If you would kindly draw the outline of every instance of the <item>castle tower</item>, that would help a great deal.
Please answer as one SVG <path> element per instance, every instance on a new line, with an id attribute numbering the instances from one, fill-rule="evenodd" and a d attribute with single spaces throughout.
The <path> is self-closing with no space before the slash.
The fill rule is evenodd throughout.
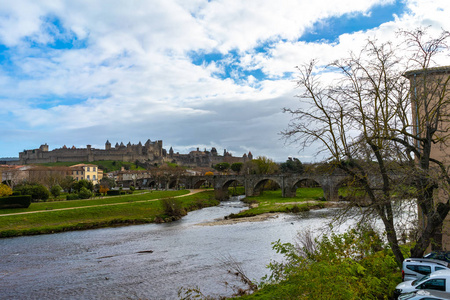
<path id="1" fill-rule="evenodd" d="M 105 150 L 111 150 L 111 144 L 108 139 L 105 144 Z"/>
<path id="2" fill-rule="evenodd" d="M 212 147 L 211 152 L 212 157 L 213 156 L 217 156 L 218 152 L 217 154 L 217 149 L 214 147 Z"/>

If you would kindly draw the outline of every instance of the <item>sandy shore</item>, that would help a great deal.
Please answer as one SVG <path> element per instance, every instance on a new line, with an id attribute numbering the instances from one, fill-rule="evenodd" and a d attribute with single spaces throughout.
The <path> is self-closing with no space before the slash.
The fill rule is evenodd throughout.
<path id="1" fill-rule="evenodd" d="M 258 222 L 267 220 L 273 218 L 278 218 L 279 213 L 265 213 L 260 215 L 249 217 L 238 218 L 228 219 L 222 219 L 209 222 L 205 223 L 198 224 L 198 225 L 203 226 L 227 225 L 228 225 L 246 222 Z"/>

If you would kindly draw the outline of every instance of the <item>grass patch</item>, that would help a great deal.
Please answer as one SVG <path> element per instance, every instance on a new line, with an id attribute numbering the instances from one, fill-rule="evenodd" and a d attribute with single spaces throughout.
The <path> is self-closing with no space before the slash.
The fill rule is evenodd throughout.
<path id="1" fill-rule="evenodd" d="M 153 191 L 142 193 L 132 194 L 126 195 L 95 198 L 80 200 L 61 201 L 47 202 L 40 202 L 32 203 L 28 208 L 24 209 L 4 209 L 0 210 L 0 214 L 4 214 L 24 212 L 38 211 L 51 210 L 65 208 L 71 208 L 88 206 L 110 204 L 132 202 L 149 200 L 172 197 L 177 196 L 184 195 L 190 192 L 186 190 L 181 190 L 179 191 Z"/>
<path id="2" fill-rule="evenodd" d="M 105 199 L 95 200 L 63 201 L 71 204 L 74 209 L 60 211 L 50 210 L 30 214 L 5 216 L 0 217 L 0 237 L 7 237 L 39 234 L 105 227 L 120 225 L 151 223 L 157 218 L 165 219 L 164 213 L 161 200 L 141 202 L 136 202 L 139 201 L 166 198 L 188 193 L 188 191 L 171 191 L 147 193 L 139 196 L 147 195 L 147 199 L 133 198 L 134 195 L 108 198 L 117 203 L 124 203 L 119 205 L 113 205 L 93 207 L 85 207 L 94 203 L 100 204 Z M 187 212 L 204 207 L 218 205 L 219 201 L 215 200 L 213 191 L 207 191 L 179 198 L 183 207 Z M 122 202 L 118 202 L 118 198 L 122 198 Z M 47 203 L 32 203 L 35 204 L 49 204 Z"/>
<path id="3" fill-rule="evenodd" d="M 303 211 L 307 211 L 312 208 L 323 208 L 324 204 L 321 200 L 323 197 L 323 192 L 322 188 L 302 188 L 297 190 L 297 193 L 296 197 L 290 198 L 282 198 L 282 190 L 270 191 L 266 191 L 260 196 L 247 197 L 244 201 L 251 205 L 250 209 L 235 214 L 231 214 L 229 218 L 250 217 L 266 213 L 283 212 L 291 212 L 295 213 Z"/>

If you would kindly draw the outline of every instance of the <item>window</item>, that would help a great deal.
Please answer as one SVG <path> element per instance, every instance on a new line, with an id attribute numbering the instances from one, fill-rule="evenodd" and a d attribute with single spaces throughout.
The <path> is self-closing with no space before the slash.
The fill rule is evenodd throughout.
<path id="1" fill-rule="evenodd" d="M 90 175 L 87 175 L 87 179 L 90 180 Z"/>
<path id="2" fill-rule="evenodd" d="M 96 180 L 96 175 L 93 175 L 93 180 Z"/>
<path id="3" fill-rule="evenodd" d="M 76 175 L 80 174 L 79 173 L 79 171 L 76 171 Z"/>
<path id="4" fill-rule="evenodd" d="M 413 271 L 423 275 L 427 275 L 427 274 L 431 273 L 431 268 L 430 266 L 412 265 L 407 265 L 407 267 L 406 268 Z"/>
<path id="5" fill-rule="evenodd" d="M 440 267 L 436 266 L 435 269 L 435 271 L 446 269 L 444 267 Z"/>
<path id="6" fill-rule="evenodd" d="M 442 291 L 445 291 L 445 279 L 432 279 L 423 283 L 419 286 L 416 288 L 421 289 L 430 289 Z"/>
<path id="7" fill-rule="evenodd" d="M 96 171 L 96 167 L 93 167 L 93 171 L 95 172 Z"/>
<path id="8" fill-rule="evenodd" d="M 90 167 L 87 167 L 87 171 L 89 172 L 90 171 Z"/>

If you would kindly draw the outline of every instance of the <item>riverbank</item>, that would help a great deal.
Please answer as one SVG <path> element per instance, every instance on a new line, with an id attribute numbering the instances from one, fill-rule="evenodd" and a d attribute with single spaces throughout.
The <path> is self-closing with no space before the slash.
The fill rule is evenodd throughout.
<path id="1" fill-rule="evenodd" d="M 168 222 L 179 219 L 188 212 L 206 207 L 218 205 L 220 201 L 214 200 L 214 190 L 182 190 L 180 191 L 155 191 L 139 194 L 100 198 L 96 199 L 46 202 L 34 203 L 27 209 L 8 209 L 0 211 L 0 238 L 53 233 L 60 232 L 152 223 Z M 264 191 L 263 195 L 243 199 L 250 208 L 228 216 L 222 220 L 217 220 L 203 224 L 204 226 L 223 225 L 247 222 L 258 222 L 277 217 L 279 213 L 295 213 L 328 207 L 335 207 L 343 204 L 339 202 L 332 202 L 322 201 L 323 193 L 322 188 L 302 188 L 295 198 L 282 198 L 281 191 Z M 172 215 L 166 212 L 163 203 L 164 199 L 179 199 L 179 213 Z"/>
<path id="2" fill-rule="evenodd" d="M 185 191 L 155 191 L 138 195 L 112 197 L 100 199 L 65 201 L 54 202 L 32 203 L 29 208 L 16 210 L 3 210 L 0 219 L 0 238 L 28 235 L 33 235 L 108 227 L 152 223 L 171 218 L 165 211 L 163 204 L 164 199 L 178 199 L 177 204 L 184 213 L 197 209 L 220 204 L 214 197 L 213 191 Z"/>
<path id="3" fill-rule="evenodd" d="M 229 225 L 247 222 L 259 222 L 278 218 L 280 214 L 288 212 L 282 210 L 277 212 L 270 212 L 262 213 L 255 215 L 244 217 L 232 217 L 234 218 L 227 217 L 223 219 L 206 222 L 198 225 L 205 226 L 212 226 Z M 303 205 L 309 208 L 307 210 L 312 210 L 326 208 L 335 208 L 342 207 L 346 206 L 346 203 L 340 202 L 330 202 L 308 201 L 302 202 L 295 202 L 279 203 L 280 206 L 287 205 Z M 251 203 L 250 209 L 259 207 L 259 206 Z M 246 211 L 246 209 L 238 214 L 234 214 L 234 216 L 238 215 Z"/>

